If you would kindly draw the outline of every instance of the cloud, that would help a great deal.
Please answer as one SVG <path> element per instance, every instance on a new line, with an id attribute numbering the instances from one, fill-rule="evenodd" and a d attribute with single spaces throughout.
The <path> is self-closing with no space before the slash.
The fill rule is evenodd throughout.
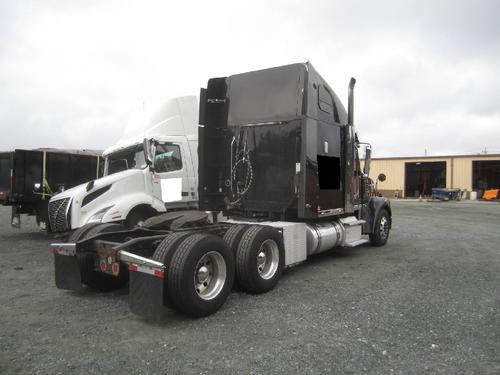
<path id="1" fill-rule="evenodd" d="M 0 149 L 27 148 L 46 146 L 68 148 L 106 148 L 120 137 L 130 112 L 150 102 L 177 95 L 196 94 L 209 78 L 300 61 L 310 60 L 345 102 L 347 94 L 347 83 L 350 76 L 357 77 L 355 121 L 361 137 L 375 146 L 374 156 L 414 155 L 423 154 L 425 147 L 433 154 L 478 152 L 486 146 L 494 150 L 500 137 L 500 110 L 495 102 L 500 95 L 500 24 L 496 20 L 500 7 L 498 1 L 482 1 L 477 3 L 416 1 L 316 1 L 254 1 L 245 3 L 230 1 L 199 2 L 121 1 L 86 1 L 64 2 L 49 0 L 19 2 L 12 0 L 0 4 L 0 126 Z"/>

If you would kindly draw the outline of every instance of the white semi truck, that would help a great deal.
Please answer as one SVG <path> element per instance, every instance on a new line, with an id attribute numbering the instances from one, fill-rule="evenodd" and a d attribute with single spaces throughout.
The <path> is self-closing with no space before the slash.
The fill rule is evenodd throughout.
<path id="1" fill-rule="evenodd" d="M 198 137 L 197 133 L 198 111 L 196 96 L 186 96 L 168 100 L 151 111 L 136 115 L 129 125 L 124 137 L 114 145 L 104 151 L 105 164 L 103 177 L 61 192 L 51 198 L 48 209 L 50 225 L 53 232 L 69 232 L 90 223 L 120 223 L 130 228 L 150 217 L 169 210 L 196 208 L 198 199 L 197 176 L 198 162 L 197 155 Z M 146 164 L 145 154 L 153 155 L 153 164 Z"/>

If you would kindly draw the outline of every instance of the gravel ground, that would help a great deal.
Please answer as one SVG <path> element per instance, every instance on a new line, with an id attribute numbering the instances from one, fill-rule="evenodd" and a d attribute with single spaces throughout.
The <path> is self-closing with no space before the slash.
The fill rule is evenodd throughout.
<path id="1" fill-rule="evenodd" d="M 261 374 L 279 373 L 404 374 L 440 373 L 449 374 L 500 374 L 500 225 L 500 205 L 496 203 L 438 203 L 393 201 L 394 224 L 388 244 L 380 249 L 368 246 L 322 254 L 299 266 L 286 271 L 277 287 L 267 294 L 254 296 L 234 291 L 219 313 L 203 319 L 189 319 L 172 311 L 163 322 L 151 323 L 129 312 L 126 290 L 101 294 L 88 289 L 81 294 L 58 290 L 54 285 L 53 259 L 49 249 L 51 238 L 37 230 L 32 220 L 25 220 L 21 231 L 9 228 L 10 212 L 9 207 L 0 207 L 0 252 L 2 259 L 0 278 L 0 374 L 57 374 L 120 373 L 155 374 L 159 373 L 218 374 L 224 373 Z"/>

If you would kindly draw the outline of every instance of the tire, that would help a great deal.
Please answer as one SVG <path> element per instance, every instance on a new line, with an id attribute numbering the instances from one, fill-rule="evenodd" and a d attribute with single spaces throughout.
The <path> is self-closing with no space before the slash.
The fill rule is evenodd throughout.
<path id="1" fill-rule="evenodd" d="M 232 225 L 226 232 L 223 237 L 223 239 L 229 246 L 236 259 L 237 250 L 241 239 L 243 235 L 250 225 L 246 224 L 238 224 L 236 225 Z M 237 290 L 242 290 L 239 285 L 236 276 L 233 287 Z"/>
<path id="2" fill-rule="evenodd" d="M 77 255 L 80 266 L 82 283 L 92 288 L 103 291 L 118 289 L 126 285 L 128 278 L 128 271 L 126 267 L 120 264 L 120 271 L 118 276 L 109 275 L 95 270 L 95 262 L 96 254 L 92 253 L 81 253 Z M 81 226 L 80 240 L 92 237 L 98 234 L 109 232 L 114 232 L 124 230 L 123 226 L 119 224 L 109 223 L 97 223 L 96 225 L 92 224 L 87 224 L 89 227 L 85 232 Z M 78 230 L 73 233 L 76 234 Z"/>
<path id="3" fill-rule="evenodd" d="M 283 240 L 281 235 L 278 230 L 272 227 L 268 226 L 253 225 L 248 228 L 241 238 L 236 254 L 236 276 L 238 285 L 244 290 L 251 293 L 264 293 L 274 288 L 280 277 L 284 267 L 285 254 Z"/>
<path id="4" fill-rule="evenodd" d="M 238 224 L 236 225 L 232 225 L 226 232 L 223 237 L 223 240 L 228 244 L 230 248 L 233 252 L 233 254 L 236 254 L 238 247 L 240 241 L 245 231 L 248 229 L 249 225 L 242 224 Z"/>
<path id="5" fill-rule="evenodd" d="M 175 309 L 185 314 L 195 317 L 203 317 L 214 313 L 223 305 L 231 291 L 234 279 L 234 256 L 229 247 L 220 237 L 208 234 L 192 234 L 183 240 L 175 251 L 169 265 L 166 277 L 169 295 Z"/>
<path id="6" fill-rule="evenodd" d="M 143 208 L 139 208 L 131 211 L 128 215 L 124 223 L 125 227 L 129 229 L 133 229 L 141 223 L 153 216 L 155 215 L 155 213 L 152 208 L 150 209 Z"/>
<path id="7" fill-rule="evenodd" d="M 72 232 L 67 241 L 69 243 L 75 243 L 85 238 L 85 234 L 86 235 L 88 231 L 97 226 L 101 224 L 99 223 L 88 223 L 79 228 Z"/>
<path id="8" fill-rule="evenodd" d="M 155 251 L 151 259 L 161 262 L 168 269 L 172 258 L 176 250 L 181 242 L 188 236 L 192 234 L 188 232 L 177 232 L 167 236 L 158 246 Z M 164 287 L 167 292 L 164 295 L 164 306 L 174 306 L 169 295 L 168 290 L 167 278 L 164 278 L 165 287 Z"/>
<path id="9" fill-rule="evenodd" d="M 114 232 L 125 230 L 124 226 L 120 224 L 114 223 L 101 223 L 93 227 L 88 231 L 86 233 L 85 238 L 89 238 L 103 233 Z"/>
<path id="10" fill-rule="evenodd" d="M 374 229 L 375 229 L 374 233 L 369 234 L 370 243 L 374 246 L 382 246 L 386 244 L 389 237 L 390 227 L 390 217 L 387 209 L 383 208 L 379 213 L 375 222 Z"/>
<path id="11" fill-rule="evenodd" d="M 151 259 L 162 262 L 167 268 L 173 255 L 175 249 L 180 243 L 184 239 L 193 233 L 187 232 L 176 232 L 169 235 L 159 244 L 154 253 Z"/>

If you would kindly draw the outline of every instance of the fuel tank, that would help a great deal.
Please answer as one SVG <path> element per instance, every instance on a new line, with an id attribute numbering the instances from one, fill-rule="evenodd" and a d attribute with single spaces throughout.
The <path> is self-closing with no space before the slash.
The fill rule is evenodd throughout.
<path id="1" fill-rule="evenodd" d="M 323 252 L 331 249 L 342 244 L 345 231 L 340 223 L 334 221 L 311 223 L 306 225 L 307 256 Z"/>

